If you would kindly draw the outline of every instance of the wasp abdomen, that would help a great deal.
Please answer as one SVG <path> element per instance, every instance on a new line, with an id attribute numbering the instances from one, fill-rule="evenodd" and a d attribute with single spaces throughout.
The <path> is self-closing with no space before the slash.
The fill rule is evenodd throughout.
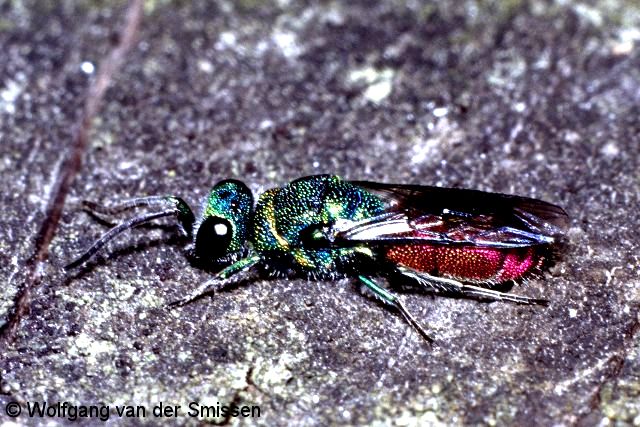
<path id="1" fill-rule="evenodd" d="M 386 258 L 395 263 L 436 276 L 444 277 L 462 281 L 478 283 L 500 283 L 521 278 L 538 266 L 543 260 L 533 247 L 507 249 L 466 246 L 440 246 L 424 244 L 400 245 L 389 248 L 386 253 Z"/>

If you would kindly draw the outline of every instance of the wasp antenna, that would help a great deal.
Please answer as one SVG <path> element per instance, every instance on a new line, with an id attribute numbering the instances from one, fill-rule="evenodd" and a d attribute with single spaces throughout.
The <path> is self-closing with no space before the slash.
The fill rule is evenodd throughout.
<path id="1" fill-rule="evenodd" d="M 179 214 L 174 207 L 174 209 L 151 213 L 132 218 L 118 225 L 111 229 L 100 238 L 88 249 L 79 257 L 64 267 L 66 271 L 73 269 L 80 266 L 90 259 L 96 253 L 107 243 L 123 231 L 158 218 Z"/>
<path id="2" fill-rule="evenodd" d="M 106 206 L 87 200 L 81 201 L 84 208 L 94 213 L 109 215 L 115 215 L 125 211 L 139 207 L 152 206 L 168 206 L 176 204 L 176 200 L 180 200 L 179 198 L 172 196 L 150 196 L 146 197 L 143 197 L 126 200 L 110 206 Z"/>

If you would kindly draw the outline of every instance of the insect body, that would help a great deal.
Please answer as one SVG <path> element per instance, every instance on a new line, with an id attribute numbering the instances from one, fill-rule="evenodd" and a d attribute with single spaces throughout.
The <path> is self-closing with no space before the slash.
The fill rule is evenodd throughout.
<path id="1" fill-rule="evenodd" d="M 560 207 L 535 199 L 469 190 L 407 185 L 394 185 L 360 181 L 345 181 L 335 176 L 320 175 L 301 178 L 281 187 L 265 191 L 254 205 L 251 191 L 240 181 L 226 180 L 214 185 L 208 197 L 201 217 L 197 220 L 184 200 L 174 196 L 155 196 L 130 200 L 111 207 L 87 203 L 90 209 L 103 214 L 113 214 L 144 206 L 156 209 L 152 212 L 132 218 L 111 229 L 79 258 L 65 268 L 70 269 L 83 264 L 107 242 L 123 230 L 165 216 L 175 216 L 181 228 L 193 241 L 193 256 L 200 262 L 220 266 L 221 270 L 209 281 L 175 304 L 182 305 L 242 277 L 258 265 L 272 272 L 326 279 L 348 276 L 355 277 L 384 302 L 397 309 L 410 324 L 429 341 L 428 336 L 396 295 L 378 282 L 382 279 L 391 282 L 413 283 L 435 292 L 493 300 L 503 300 L 526 304 L 544 303 L 544 301 L 496 291 L 490 287 L 504 282 L 522 279 L 540 267 L 567 227 L 568 217 Z"/>

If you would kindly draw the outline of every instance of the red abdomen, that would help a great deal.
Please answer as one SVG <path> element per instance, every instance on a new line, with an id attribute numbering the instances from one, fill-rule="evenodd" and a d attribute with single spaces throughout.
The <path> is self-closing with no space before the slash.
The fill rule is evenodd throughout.
<path id="1" fill-rule="evenodd" d="M 387 259 L 395 263 L 436 276 L 444 277 L 462 281 L 481 283 L 489 282 L 498 283 L 521 278 L 541 263 L 542 258 L 533 247 L 515 248 L 504 249 L 468 246 L 437 246 L 424 244 L 414 245 L 401 245 L 389 248 L 386 254 Z"/>

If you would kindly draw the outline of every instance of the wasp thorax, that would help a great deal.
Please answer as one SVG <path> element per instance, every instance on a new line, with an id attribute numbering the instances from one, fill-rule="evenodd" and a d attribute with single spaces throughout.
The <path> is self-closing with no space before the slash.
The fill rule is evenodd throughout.
<path id="1" fill-rule="evenodd" d="M 253 198 L 251 192 L 242 182 L 234 180 L 226 180 L 220 182 L 213 187 L 207 199 L 201 221 L 194 234 L 195 255 L 205 261 L 220 262 L 225 261 L 235 254 L 242 251 L 246 241 L 253 208 Z"/>

